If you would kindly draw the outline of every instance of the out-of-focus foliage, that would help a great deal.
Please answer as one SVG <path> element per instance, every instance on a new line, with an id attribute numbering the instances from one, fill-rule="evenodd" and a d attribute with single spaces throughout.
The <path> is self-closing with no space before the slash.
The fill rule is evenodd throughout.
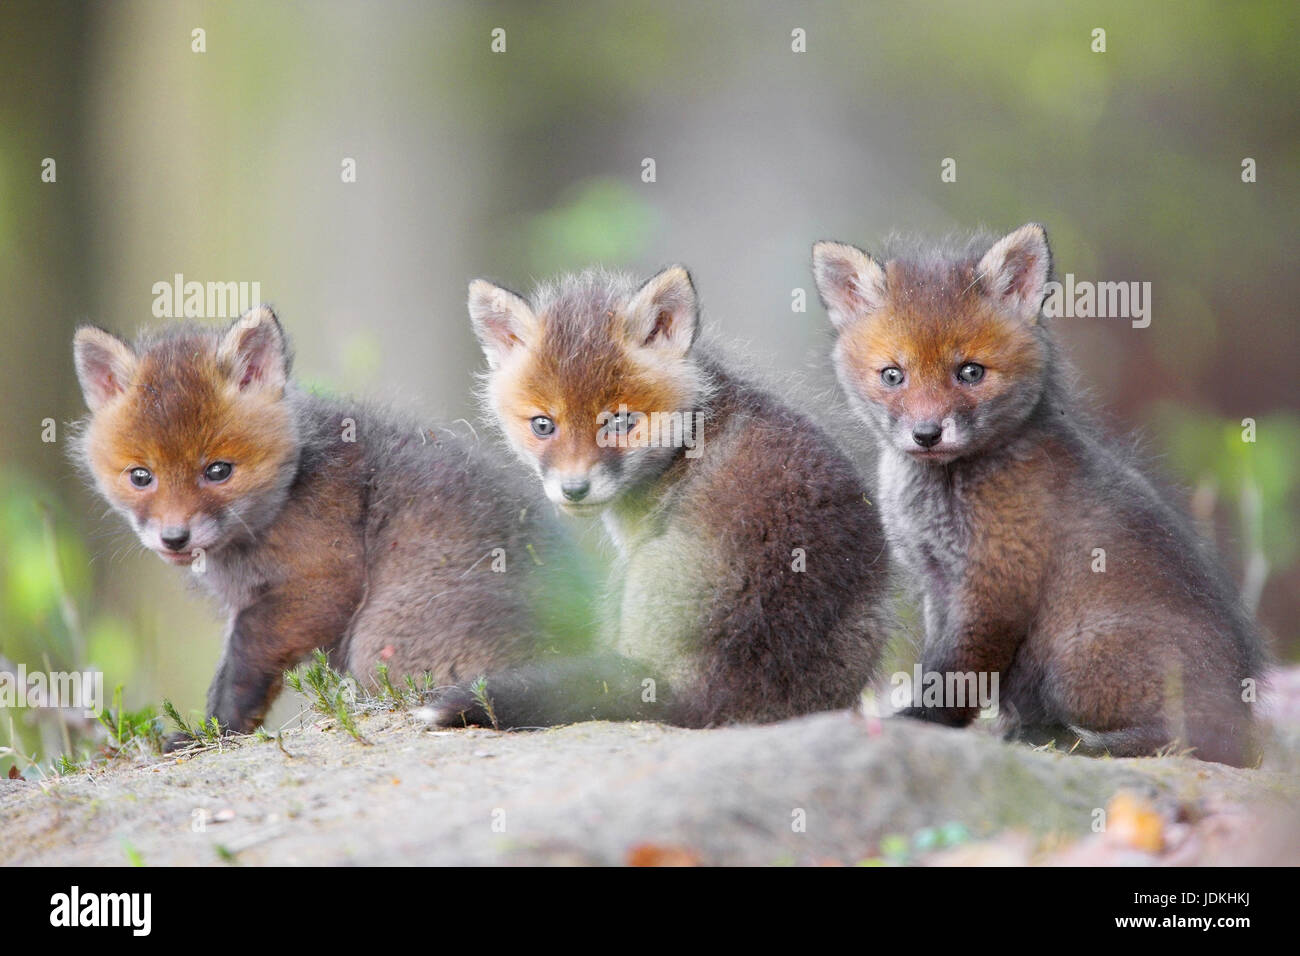
<path id="1" fill-rule="evenodd" d="M 1210 490 L 1232 508 L 1238 510 L 1244 505 L 1262 515 L 1257 529 L 1238 528 L 1242 538 L 1258 532 L 1264 555 L 1273 567 L 1287 567 L 1297 560 L 1297 524 L 1294 506 L 1300 469 L 1300 417 L 1282 414 L 1254 422 L 1254 441 L 1242 437 L 1250 433 L 1249 424 L 1230 422 L 1165 405 L 1155 414 L 1156 432 L 1162 435 L 1176 473 L 1208 482 Z M 1245 495 L 1257 495 L 1258 501 L 1242 502 Z M 1269 433 L 1265 439 L 1259 435 L 1264 429 Z"/>
<path id="2" fill-rule="evenodd" d="M 136 676 L 143 647 L 141 630 L 112 611 L 108 605 L 92 608 L 90 550 L 54 496 L 7 470 L 0 470 L 0 540 L 6 545 L 0 553 L 0 670 L 15 675 L 19 663 L 29 671 L 58 672 L 102 671 L 107 693 Z M 48 760 L 57 754 L 83 753 L 102 739 L 101 726 L 78 711 L 0 707 L 0 744 Z M 0 772 L 6 772 L 14 758 L 0 758 Z"/>
<path id="3" fill-rule="evenodd" d="M 553 207 L 533 216 L 526 229 L 527 245 L 524 257 L 533 274 L 542 276 L 572 268 L 574 262 L 629 263 L 643 257 L 653 238 L 657 240 L 660 224 L 653 206 L 626 183 L 608 177 L 581 182 Z"/>

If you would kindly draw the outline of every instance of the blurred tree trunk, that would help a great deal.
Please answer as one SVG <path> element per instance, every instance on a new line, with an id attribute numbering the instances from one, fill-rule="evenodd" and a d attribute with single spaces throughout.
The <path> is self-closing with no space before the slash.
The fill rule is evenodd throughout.
<path id="1" fill-rule="evenodd" d="M 0 418 L 0 467 L 20 462 L 37 482 L 62 484 L 71 480 L 65 455 L 66 421 L 80 412 L 70 401 L 69 379 L 74 376 L 69 343 L 74 326 L 89 317 L 86 234 L 81 222 L 87 204 L 84 99 L 94 7 L 83 3 L 11 2 L 0 6 L 0 219 L 0 286 L 5 300 L 0 320 L 0 376 L 5 384 L 6 406 Z M 57 442 L 42 443 L 44 419 L 57 421 Z M 55 182 L 42 181 L 43 161 L 53 159 Z"/>

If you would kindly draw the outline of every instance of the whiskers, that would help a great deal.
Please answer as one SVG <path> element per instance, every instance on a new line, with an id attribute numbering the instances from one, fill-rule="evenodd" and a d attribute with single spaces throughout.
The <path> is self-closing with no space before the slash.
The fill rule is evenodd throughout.
<path id="1" fill-rule="evenodd" d="M 110 566 L 132 554 L 135 550 L 148 551 L 133 531 L 123 523 L 121 517 L 110 507 L 99 516 L 97 527 L 81 536 L 91 547 L 91 553 L 87 564 L 93 565 L 102 558 Z M 117 547 L 106 553 L 105 549 L 98 549 L 93 546 L 99 542 L 118 543 Z"/>

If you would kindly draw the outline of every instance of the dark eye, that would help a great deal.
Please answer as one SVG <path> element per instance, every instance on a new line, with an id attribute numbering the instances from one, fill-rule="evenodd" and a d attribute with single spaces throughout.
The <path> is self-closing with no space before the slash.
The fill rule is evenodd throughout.
<path id="1" fill-rule="evenodd" d="M 957 376 L 960 381 L 969 384 L 975 384 L 983 379 L 985 372 L 985 368 L 977 363 L 969 362 L 960 366 L 957 372 Z"/>
<path id="2" fill-rule="evenodd" d="M 132 485 L 138 488 L 145 488 L 152 484 L 154 477 L 148 469 L 143 467 L 137 467 L 130 469 L 128 475 L 129 479 Z"/>
<path id="3" fill-rule="evenodd" d="M 549 437 L 555 432 L 556 428 L 555 422 L 548 417 L 539 415 L 532 418 L 530 422 L 533 433 L 539 437 Z"/>
<path id="4" fill-rule="evenodd" d="M 901 384 L 904 378 L 902 370 L 894 366 L 890 366 L 881 371 L 881 377 L 884 384 L 890 387 L 895 387 Z"/>
<path id="5" fill-rule="evenodd" d="M 222 461 L 210 463 L 204 471 L 204 476 L 209 482 L 216 483 L 223 482 L 229 478 L 233 470 L 233 464 Z"/>

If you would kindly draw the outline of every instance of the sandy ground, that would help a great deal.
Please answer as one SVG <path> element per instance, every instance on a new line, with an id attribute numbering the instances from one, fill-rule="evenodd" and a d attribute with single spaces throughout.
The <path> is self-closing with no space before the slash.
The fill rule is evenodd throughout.
<path id="1" fill-rule="evenodd" d="M 851 864 L 870 859 L 917 863 L 1300 863 L 1300 779 L 1285 758 L 1245 772 L 1182 758 L 1090 759 L 1005 743 L 983 734 L 845 713 L 823 714 L 769 726 L 690 731 L 647 724 L 586 723 L 542 732 L 506 734 L 483 730 L 428 731 L 407 711 L 362 717 L 363 746 L 327 719 L 283 735 L 281 743 L 246 738 L 215 750 L 38 782 L 0 780 L 0 864 L 270 864 Z"/>

